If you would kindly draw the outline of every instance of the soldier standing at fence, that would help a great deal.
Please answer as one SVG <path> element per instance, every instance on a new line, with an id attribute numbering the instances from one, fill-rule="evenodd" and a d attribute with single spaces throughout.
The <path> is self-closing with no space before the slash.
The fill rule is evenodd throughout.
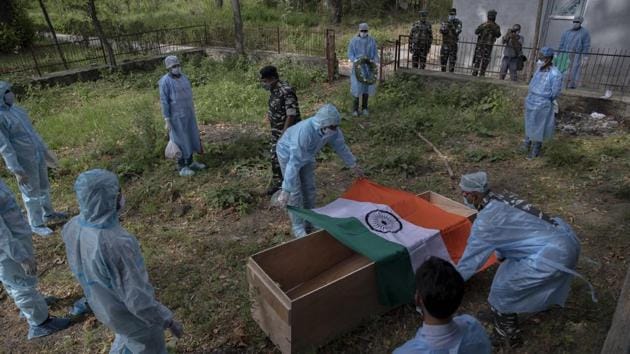
<path id="1" fill-rule="evenodd" d="M 456 8 L 449 9 L 448 21 L 441 24 L 440 32 L 442 35 L 442 42 L 440 54 L 441 67 L 441 71 L 445 73 L 448 63 L 449 72 L 454 72 L 457 55 L 459 34 L 462 32 L 462 23 L 456 16 Z"/>
<path id="2" fill-rule="evenodd" d="M 520 33 L 521 28 L 520 24 L 516 24 L 501 38 L 504 45 L 504 50 L 501 68 L 500 71 L 500 79 L 503 80 L 509 69 L 511 81 L 517 81 L 517 71 L 522 69 L 522 49 L 524 38 Z"/>
<path id="3" fill-rule="evenodd" d="M 433 38 L 431 25 L 427 20 L 428 11 L 424 10 L 420 12 L 420 20 L 415 22 L 412 27 L 410 34 L 410 48 L 412 52 L 412 65 L 414 69 L 420 66 L 421 70 L 425 68 L 427 57 L 430 51 Z"/>
<path id="4" fill-rule="evenodd" d="M 476 77 L 479 72 L 479 76 L 485 76 L 485 72 L 491 59 L 491 54 L 493 45 L 497 39 L 501 36 L 500 26 L 495 22 L 497 13 L 495 10 L 489 10 L 487 14 L 488 21 L 478 26 L 474 33 L 479 36 L 478 37 L 473 60 L 473 70 L 472 75 Z"/>
<path id="5" fill-rule="evenodd" d="M 286 129 L 291 126 L 300 121 L 300 111 L 297 97 L 293 89 L 287 82 L 279 80 L 279 75 L 275 66 L 266 66 L 260 70 L 260 80 L 263 88 L 270 92 L 268 104 L 268 111 L 265 118 L 271 125 L 270 150 L 271 157 L 272 177 L 267 193 L 269 195 L 275 193 L 281 186 L 283 178 L 276 152 L 276 146 L 278 141 Z"/>

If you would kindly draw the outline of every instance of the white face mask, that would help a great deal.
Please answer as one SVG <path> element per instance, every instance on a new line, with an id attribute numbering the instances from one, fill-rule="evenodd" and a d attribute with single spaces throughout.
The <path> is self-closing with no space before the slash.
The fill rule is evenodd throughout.
<path id="1" fill-rule="evenodd" d="M 545 63 L 542 59 L 538 59 L 536 63 L 537 65 L 541 66 Z"/>
<path id="2" fill-rule="evenodd" d="M 360 37 L 362 38 L 366 38 L 368 36 L 368 32 L 360 32 Z"/>
<path id="3" fill-rule="evenodd" d="M 451 20 L 453 20 L 457 17 L 454 15 L 449 15 L 448 18 L 449 22 Z"/>
<path id="4" fill-rule="evenodd" d="M 13 92 L 9 91 L 4 96 L 4 101 L 8 106 L 12 106 L 14 104 L 15 100 L 15 96 Z"/>
<path id="5" fill-rule="evenodd" d="M 170 73 L 175 76 L 177 76 L 181 75 L 181 68 L 179 67 L 174 67 L 170 69 Z"/>
<path id="6" fill-rule="evenodd" d="M 573 28 L 574 30 L 578 30 L 581 26 L 581 23 L 573 23 Z"/>
<path id="7" fill-rule="evenodd" d="M 322 128 L 321 131 L 324 138 L 334 135 L 336 132 L 337 131 L 329 127 L 324 127 L 326 128 Z"/>

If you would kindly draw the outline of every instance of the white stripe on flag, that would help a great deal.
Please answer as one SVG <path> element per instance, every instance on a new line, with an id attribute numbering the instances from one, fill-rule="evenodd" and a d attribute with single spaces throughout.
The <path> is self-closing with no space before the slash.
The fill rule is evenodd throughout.
<path id="1" fill-rule="evenodd" d="M 439 230 L 424 228 L 409 222 L 402 218 L 386 205 L 367 202 L 360 202 L 344 198 L 340 198 L 321 208 L 313 209 L 314 212 L 336 218 L 344 218 L 353 217 L 357 219 L 369 230 L 374 234 L 387 240 L 404 246 L 409 254 L 414 272 L 429 256 L 435 256 L 452 262 L 441 236 Z"/>

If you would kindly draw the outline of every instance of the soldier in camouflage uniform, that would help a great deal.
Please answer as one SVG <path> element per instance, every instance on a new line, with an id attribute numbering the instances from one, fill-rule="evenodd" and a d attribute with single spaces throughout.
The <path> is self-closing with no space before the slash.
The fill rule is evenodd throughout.
<path id="1" fill-rule="evenodd" d="M 494 9 L 487 12 L 488 21 L 480 25 L 475 31 L 475 33 L 478 37 L 473 60 L 473 70 L 472 75 L 476 77 L 479 72 L 479 76 L 485 76 L 485 72 L 490 61 L 492 49 L 495 42 L 501 35 L 500 26 L 495 22 L 497 13 Z"/>
<path id="2" fill-rule="evenodd" d="M 270 147 L 272 174 L 272 179 L 267 194 L 271 195 L 279 189 L 283 179 L 281 170 L 276 153 L 276 144 L 286 129 L 291 126 L 300 121 L 300 111 L 297 97 L 293 89 L 287 82 L 279 80 L 279 76 L 276 67 L 272 66 L 266 66 L 260 70 L 261 82 L 264 89 L 270 91 L 270 95 L 268 103 L 269 108 L 265 118 L 270 124 L 271 128 Z"/>
<path id="3" fill-rule="evenodd" d="M 427 56 L 430 50 L 433 38 L 431 25 L 427 20 L 427 11 L 420 11 L 420 20 L 415 22 L 412 27 L 410 34 L 410 47 L 412 54 L 412 67 L 416 69 L 419 65 L 421 69 L 424 69 L 426 64 Z"/>
<path id="4" fill-rule="evenodd" d="M 441 71 L 445 73 L 448 63 L 449 72 L 454 72 L 457 55 L 459 34 L 462 32 L 462 22 L 456 18 L 456 8 L 449 9 L 448 21 L 441 24 L 440 32 L 442 35 L 442 42 L 440 54 L 441 67 Z"/>

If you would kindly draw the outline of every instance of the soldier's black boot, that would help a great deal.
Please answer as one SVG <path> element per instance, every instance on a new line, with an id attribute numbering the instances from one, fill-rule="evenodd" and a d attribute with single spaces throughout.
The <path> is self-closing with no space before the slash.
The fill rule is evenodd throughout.
<path id="1" fill-rule="evenodd" d="M 493 315 L 493 323 L 494 327 L 491 339 L 493 346 L 501 347 L 514 348 L 521 346 L 523 343 L 518 326 L 518 317 L 516 313 L 501 313 L 492 307 L 491 308 Z"/>

